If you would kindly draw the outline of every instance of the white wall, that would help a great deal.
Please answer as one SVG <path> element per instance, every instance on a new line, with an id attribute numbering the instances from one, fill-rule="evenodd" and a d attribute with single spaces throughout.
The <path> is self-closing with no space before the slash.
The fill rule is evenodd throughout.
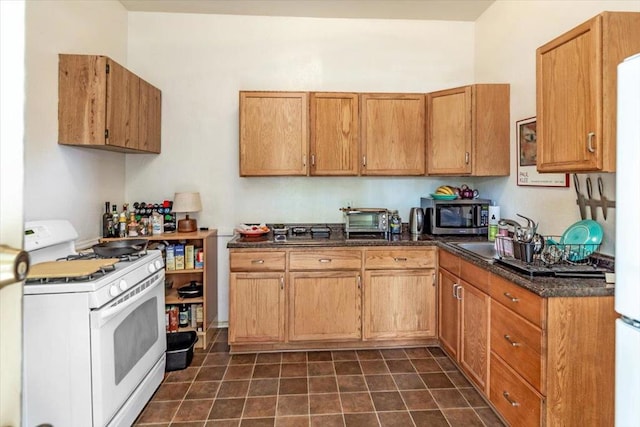
<path id="1" fill-rule="evenodd" d="M 340 209 L 346 201 L 363 206 L 377 206 L 399 209 L 406 222 L 410 206 L 419 205 L 419 197 L 432 191 L 443 180 L 430 178 L 240 178 L 238 172 L 238 91 L 243 90 L 263 90 L 425 92 L 473 83 L 473 23 L 265 17 L 148 13 L 131 13 L 129 17 L 129 66 L 163 90 L 162 154 L 155 157 L 126 156 L 127 197 L 130 201 L 159 200 L 172 197 L 175 191 L 185 190 L 200 191 L 204 210 L 197 216 L 199 225 L 218 228 L 223 235 L 229 235 L 233 227 L 242 222 L 342 222 Z M 227 320 L 228 265 L 227 236 L 219 240 L 219 321 Z M 445 181 L 460 184 L 471 180 L 450 179 Z"/>
<path id="2" fill-rule="evenodd" d="M 69 219 L 78 231 L 80 242 L 97 238 L 101 232 L 100 223 L 105 201 L 117 202 L 120 206 L 124 202 L 125 182 L 125 154 L 57 145 L 58 53 L 99 54 L 109 56 L 126 66 L 127 60 L 127 12 L 119 1 L 51 1 L 41 0 L 26 2 L 26 101 L 25 134 L 25 188 L 24 207 L 26 220 L 60 218 Z"/>
<path id="3" fill-rule="evenodd" d="M 560 188 L 524 187 L 516 185 L 516 140 L 515 121 L 536 115 L 535 49 L 579 24 L 606 10 L 640 11 L 640 1 L 510 1 L 495 2 L 476 22 L 475 48 L 476 52 L 475 77 L 477 81 L 506 81 L 511 83 L 511 120 L 512 124 L 511 147 L 511 176 L 509 180 L 493 180 L 495 197 L 501 208 L 501 215 L 513 217 L 518 213 L 540 220 L 540 229 L 547 234 L 561 234 L 564 229 L 581 218 L 576 203 L 576 194 L 571 180 L 571 188 Z M 614 254 L 615 212 L 609 208 L 607 221 L 603 220 L 602 211 L 597 209 L 598 221 L 603 227 L 606 234 L 600 252 Z M 598 198 L 596 176 L 602 176 L 604 184 L 606 198 L 615 200 L 615 173 L 579 174 L 582 193 L 586 196 L 585 177 L 590 175 L 593 182 L 594 197 Z"/>

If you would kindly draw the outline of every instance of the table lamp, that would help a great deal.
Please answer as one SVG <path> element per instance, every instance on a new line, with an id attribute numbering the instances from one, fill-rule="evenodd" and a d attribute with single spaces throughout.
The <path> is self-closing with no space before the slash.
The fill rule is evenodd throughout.
<path id="1" fill-rule="evenodd" d="M 174 197 L 172 209 L 172 212 L 179 213 L 186 213 L 186 218 L 178 221 L 177 232 L 193 232 L 197 231 L 197 223 L 195 219 L 189 219 L 189 213 L 194 212 L 198 212 L 202 210 L 201 198 L 199 192 L 177 192 Z"/>

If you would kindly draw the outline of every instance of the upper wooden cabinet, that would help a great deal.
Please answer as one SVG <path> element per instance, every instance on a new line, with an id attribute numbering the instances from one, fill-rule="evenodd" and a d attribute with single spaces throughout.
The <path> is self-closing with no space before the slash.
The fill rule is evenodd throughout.
<path id="1" fill-rule="evenodd" d="M 308 94 L 303 92 L 263 92 L 241 91 L 240 96 L 240 110 L 239 114 L 240 122 L 240 176 L 284 176 L 307 175 L 308 125 Z"/>
<path id="2" fill-rule="evenodd" d="M 508 176 L 510 172 L 509 149 L 510 143 L 509 119 L 510 121 L 509 84 L 477 84 L 427 94 L 427 175 L 438 175 Z"/>
<path id="3" fill-rule="evenodd" d="M 354 93 L 311 93 L 310 98 L 310 175 L 326 175 L 353 176 L 359 174 L 359 112 L 358 95 Z"/>
<path id="4" fill-rule="evenodd" d="M 58 115 L 59 123 L 58 144 L 81 146 L 133 153 L 160 153 L 161 145 L 161 91 L 106 56 L 94 55 L 76 55 L 60 54 L 59 58 Z"/>
<path id="5" fill-rule="evenodd" d="M 361 94 L 361 125 L 362 175 L 425 175 L 425 96 L 420 94 Z"/>
<path id="6" fill-rule="evenodd" d="M 625 58 L 640 51 L 640 12 L 604 12 L 537 49 L 537 68 L 536 72 L 537 94 L 537 169 L 542 172 L 587 172 L 592 171 L 615 172 L 615 155 L 616 139 L 617 65 Z"/>

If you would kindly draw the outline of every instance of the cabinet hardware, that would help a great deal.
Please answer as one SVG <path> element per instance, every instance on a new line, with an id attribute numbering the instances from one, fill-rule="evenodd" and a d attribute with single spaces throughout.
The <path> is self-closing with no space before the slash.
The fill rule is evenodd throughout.
<path id="1" fill-rule="evenodd" d="M 519 299 L 513 296 L 508 292 L 505 292 L 504 295 L 505 297 L 509 298 L 512 302 L 516 303 L 520 300 Z"/>
<path id="2" fill-rule="evenodd" d="M 311 165 L 314 166 L 315 166 L 315 156 L 313 153 L 311 156 Z"/>
<path id="3" fill-rule="evenodd" d="M 284 288 L 284 278 L 282 275 L 280 278 L 280 287 L 282 291 Z"/>
<path id="4" fill-rule="evenodd" d="M 332 262 L 332 259 L 319 259 L 319 262 L 322 263 L 328 263 Z"/>
<path id="5" fill-rule="evenodd" d="M 433 273 L 432 274 L 432 286 L 436 287 L 436 276 L 435 272 Z"/>
<path id="6" fill-rule="evenodd" d="M 588 133 L 587 144 L 587 148 L 589 152 L 594 153 L 595 153 L 595 149 L 593 146 L 593 139 L 595 135 L 595 133 L 594 132 L 590 132 Z"/>
<path id="7" fill-rule="evenodd" d="M 407 260 L 407 258 L 405 257 L 394 257 L 394 261 L 397 262 L 406 262 Z"/>
<path id="8" fill-rule="evenodd" d="M 110 72 L 110 66 L 107 62 L 106 67 L 106 74 L 109 74 Z"/>
<path id="9" fill-rule="evenodd" d="M 521 405 L 516 401 L 511 399 L 510 400 L 509 394 L 508 392 L 504 391 L 503 392 L 503 397 L 508 401 L 511 406 L 516 407 Z"/>
<path id="10" fill-rule="evenodd" d="M 460 291 L 462 290 L 462 286 L 461 285 L 457 285 L 455 296 L 457 298 L 455 299 L 462 300 L 462 296 Z"/>
<path id="11" fill-rule="evenodd" d="M 307 160 L 306 155 L 303 155 L 303 160 L 302 158 L 303 163 L 303 167 L 305 167 L 308 165 L 306 164 Z"/>
<path id="12" fill-rule="evenodd" d="M 104 136 L 105 134 L 105 139 L 108 139 L 109 137 L 109 130 L 107 129 L 105 129 L 105 133 Z"/>
<path id="13" fill-rule="evenodd" d="M 366 156 L 363 156 L 362 165 L 364 167 L 366 167 Z"/>
<path id="14" fill-rule="evenodd" d="M 255 264 L 264 264 L 264 260 L 263 259 L 259 259 L 255 260 L 256 259 L 250 261 L 252 262 L 250 263 Z"/>
<path id="15" fill-rule="evenodd" d="M 513 341 L 509 335 L 504 335 L 504 339 L 508 341 L 511 345 L 511 346 L 515 347 L 519 347 L 521 344 L 517 342 Z"/>
<path id="16" fill-rule="evenodd" d="M 456 298 L 457 300 L 457 294 L 456 296 L 457 287 L 460 285 L 456 284 L 453 284 L 452 289 L 452 294 L 453 298 Z"/>
<path id="17" fill-rule="evenodd" d="M 361 277 L 359 274 L 357 277 L 357 283 L 358 289 L 361 289 Z"/>
<path id="18" fill-rule="evenodd" d="M 469 152 L 465 152 L 465 164 L 469 164 L 470 158 L 470 154 Z"/>

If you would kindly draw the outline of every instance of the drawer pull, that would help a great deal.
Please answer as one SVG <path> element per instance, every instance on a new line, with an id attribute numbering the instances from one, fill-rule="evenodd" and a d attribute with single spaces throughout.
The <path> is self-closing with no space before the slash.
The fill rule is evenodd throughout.
<path id="1" fill-rule="evenodd" d="M 521 405 L 516 401 L 511 399 L 510 400 L 509 393 L 505 391 L 503 391 L 503 392 L 503 396 L 509 403 L 512 407 L 516 407 Z"/>
<path id="2" fill-rule="evenodd" d="M 508 292 L 506 292 L 505 291 L 504 296 L 508 298 L 513 302 L 515 303 L 519 302 L 519 299 L 513 296 Z"/>
<path id="3" fill-rule="evenodd" d="M 456 285 L 456 289 L 455 294 L 456 299 L 461 300 L 462 300 L 461 289 L 462 291 L 462 286 L 460 285 Z"/>
<path id="4" fill-rule="evenodd" d="M 515 347 L 519 347 L 521 344 L 518 342 L 513 341 L 509 335 L 504 335 L 505 340 L 507 340 L 511 345 L 511 346 Z"/>
<path id="5" fill-rule="evenodd" d="M 394 261 L 397 262 L 406 262 L 407 260 L 407 258 L 405 257 L 394 257 Z"/>
<path id="6" fill-rule="evenodd" d="M 321 263 L 328 263 L 332 262 L 332 259 L 319 259 L 318 261 Z"/>
<path id="7" fill-rule="evenodd" d="M 252 262 L 250 263 L 255 264 L 264 264 L 264 260 L 262 259 L 255 259 L 250 261 Z"/>

